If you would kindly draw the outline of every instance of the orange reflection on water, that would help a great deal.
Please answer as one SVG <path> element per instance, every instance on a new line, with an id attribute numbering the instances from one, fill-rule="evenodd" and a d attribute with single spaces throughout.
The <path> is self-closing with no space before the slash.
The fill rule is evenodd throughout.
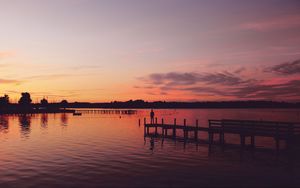
<path id="1" fill-rule="evenodd" d="M 247 161 L 247 165 L 251 166 L 252 170 L 244 172 L 238 154 L 234 151 L 226 151 L 218 154 L 218 149 L 213 156 L 209 155 L 207 145 L 197 145 L 193 143 L 184 144 L 180 141 L 168 140 L 162 141 L 159 137 L 151 141 L 147 137 L 144 141 L 143 125 L 138 126 L 138 120 L 147 117 L 148 121 L 150 110 L 139 110 L 137 114 L 130 115 L 110 114 L 84 114 L 80 116 L 74 116 L 70 114 L 11 115 L 7 116 L 0 116 L 0 183 L 13 181 L 19 186 L 40 185 L 44 182 L 50 180 L 50 183 L 68 186 L 75 186 L 83 182 L 91 186 L 100 185 L 113 185 L 120 186 L 133 179 L 141 184 L 145 183 L 143 178 L 135 178 L 144 175 L 152 179 L 157 178 L 157 174 L 163 173 L 163 177 L 172 178 L 182 175 L 182 171 L 189 176 L 184 179 L 206 184 L 205 180 L 211 178 L 208 174 L 212 174 L 216 178 L 222 178 L 226 174 L 231 174 L 242 180 L 249 175 L 258 178 L 262 177 L 266 167 L 270 168 L 269 164 Z M 300 121 L 299 110 L 261 109 L 221 109 L 173 110 L 154 110 L 158 119 L 164 118 L 165 123 L 172 123 L 177 117 L 177 124 L 183 124 L 183 119 L 187 119 L 187 125 L 194 125 L 197 118 L 200 126 L 207 126 L 207 119 L 233 118 L 238 119 L 255 119 L 289 121 Z M 274 147 L 274 140 L 258 139 L 256 143 L 262 147 Z M 279 173 L 281 178 L 285 178 L 286 174 L 281 168 L 269 170 L 275 173 Z M 258 156 L 267 159 L 268 163 L 273 160 L 274 154 L 268 155 L 262 154 Z M 229 135 L 226 140 L 239 143 L 238 138 Z M 199 134 L 202 139 L 206 137 L 205 133 Z M 234 182 L 234 178 L 229 177 L 228 182 Z M 197 175 L 205 178 L 201 179 L 194 177 Z M 66 179 L 73 179 L 67 182 Z M 25 182 L 23 177 L 27 177 Z M 163 186 L 165 182 L 161 182 Z"/>

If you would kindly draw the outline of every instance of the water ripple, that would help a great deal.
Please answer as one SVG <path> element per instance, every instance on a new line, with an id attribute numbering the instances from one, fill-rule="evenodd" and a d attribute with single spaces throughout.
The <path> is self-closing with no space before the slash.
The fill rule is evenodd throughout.
<path id="1" fill-rule="evenodd" d="M 30 122 L 30 133 L 20 128 L 19 119 L 13 116 L 6 119 L 9 125 L 5 130 L 0 129 L 0 187 L 99 187 L 99 184 L 103 187 L 176 187 L 202 185 L 223 185 L 229 182 L 236 182 L 232 185 L 240 185 L 244 183 L 255 184 L 251 179 L 261 180 L 262 185 L 279 185 L 293 183 L 300 183 L 299 171 L 300 165 L 299 161 L 286 160 L 284 156 L 275 157 L 273 152 L 256 152 L 254 158 L 252 153 L 246 152 L 241 156 L 240 150 L 227 150 L 223 151 L 219 148 L 213 148 L 212 153 L 208 152 L 208 146 L 204 144 L 198 146 L 193 143 L 185 143 L 166 139 L 163 143 L 161 139 L 155 139 L 153 151 L 147 138 L 144 142 L 143 127 L 137 126 L 138 118 L 148 115 L 148 111 L 140 111 L 137 115 L 121 118 L 99 114 L 90 114 L 79 117 L 74 117 L 70 115 L 64 115 L 63 118 L 59 115 L 54 116 L 50 115 L 46 118 L 38 115 L 31 117 Z M 196 119 L 197 113 L 202 119 L 203 125 L 207 119 L 217 112 L 212 110 L 207 111 L 199 110 L 192 113 L 188 110 L 169 110 L 162 110 L 160 115 L 166 117 L 166 121 L 171 121 L 175 117 L 183 119 L 188 115 L 190 119 Z M 272 146 L 272 141 L 263 139 L 259 141 L 262 148 Z M 216 115 L 222 114 L 230 117 L 236 117 L 238 113 L 225 111 Z M 264 113 L 277 114 L 277 119 L 281 112 L 274 112 L 262 111 Z M 293 112 L 289 113 L 283 115 L 293 118 Z M 265 173 L 269 174 L 269 178 L 263 179 Z M 240 110 L 238 115 L 244 116 Z M 289 169 L 291 161 L 293 169 Z M 236 142 L 236 137 L 231 139 Z M 250 115 L 256 115 L 253 111 Z M 270 114 L 265 115 L 271 118 Z M 256 112 L 261 116 L 261 112 Z"/>

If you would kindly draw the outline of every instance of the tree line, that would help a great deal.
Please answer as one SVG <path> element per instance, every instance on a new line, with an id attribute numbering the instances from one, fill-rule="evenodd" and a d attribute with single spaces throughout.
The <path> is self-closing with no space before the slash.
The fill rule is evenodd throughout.
<path id="1" fill-rule="evenodd" d="M 30 106 L 32 103 L 32 101 L 30 93 L 26 92 L 22 92 L 24 93 L 21 93 L 21 96 L 19 100 L 18 99 L 18 104 L 22 106 Z M 10 104 L 9 96 L 5 94 L 4 96 L 0 97 L 0 106 L 6 106 Z M 43 106 L 48 106 L 49 104 L 47 99 L 43 98 L 40 102 L 40 105 Z M 60 103 L 60 104 L 65 105 L 69 104 L 67 100 L 62 100 Z"/>
<path id="2" fill-rule="evenodd" d="M 300 102 L 287 102 L 255 100 L 239 101 L 213 101 L 191 102 L 173 102 L 159 101 L 149 102 L 142 100 L 131 100 L 123 102 L 119 101 L 107 102 L 100 103 L 78 102 L 68 103 L 67 99 L 57 103 L 48 103 L 48 100 L 44 98 L 37 104 L 32 104 L 30 93 L 25 92 L 21 94 L 18 104 L 10 104 L 8 95 L 0 96 L 0 108 L 6 109 L 10 106 L 16 106 L 13 108 L 27 108 L 31 107 L 46 108 L 82 108 L 154 108 L 158 109 L 159 108 L 163 109 L 170 108 L 176 109 L 185 108 L 300 108 Z"/>

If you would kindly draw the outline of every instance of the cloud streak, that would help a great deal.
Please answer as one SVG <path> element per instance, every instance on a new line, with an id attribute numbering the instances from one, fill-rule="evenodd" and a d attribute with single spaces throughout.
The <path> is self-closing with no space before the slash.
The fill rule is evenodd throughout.
<path id="1" fill-rule="evenodd" d="M 266 73 L 273 73 L 277 74 L 273 77 L 265 77 L 265 79 L 259 79 L 243 76 L 239 74 L 247 69 L 243 68 L 240 70 L 231 72 L 227 71 L 216 73 L 176 72 L 151 74 L 145 77 L 139 78 L 139 80 L 143 82 L 144 85 L 134 87 L 137 89 L 145 90 L 149 93 L 165 93 L 166 95 L 169 93 L 178 93 L 178 95 L 187 96 L 191 96 L 191 94 L 196 98 L 199 96 L 210 96 L 217 99 L 244 100 L 281 100 L 286 101 L 291 100 L 296 101 L 300 101 L 300 79 L 297 77 L 288 75 L 300 74 L 300 60 L 295 60 L 295 61 L 283 63 L 268 67 L 264 70 L 257 72 L 257 74 L 252 77 Z M 277 75 L 282 76 L 283 79 L 278 79 Z"/>
<path id="2" fill-rule="evenodd" d="M 193 85 L 198 83 L 215 84 L 228 85 L 245 84 L 249 82 L 253 82 L 255 80 L 244 80 L 241 78 L 232 73 L 225 71 L 224 72 L 214 73 L 204 73 L 200 74 L 200 73 L 189 72 L 181 73 L 179 72 L 161 73 L 150 74 L 149 76 L 140 78 L 139 79 L 146 82 L 147 83 L 155 85 L 165 85 L 169 86 L 188 85 Z"/>
<path id="3" fill-rule="evenodd" d="M 245 87 L 236 87 L 233 92 L 231 92 L 232 95 L 239 98 L 244 98 L 249 99 L 253 98 L 258 99 L 271 99 L 284 100 L 293 98 L 300 99 L 300 80 L 292 80 L 288 82 L 283 84 L 279 84 L 265 85 L 257 84 L 249 85 Z"/>
<path id="4" fill-rule="evenodd" d="M 1 79 L 0 77 L 0 84 L 19 84 L 22 82 L 18 80 L 8 79 Z"/>
<path id="5" fill-rule="evenodd" d="M 46 97 L 63 98 L 78 96 L 80 94 L 76 93 L 68 92 L 69 93 L 65 92 L 64 94 L 55 94 L 52 92 L 43 92 L 35 91 L 31 91 L 30 94 L 35 97 L 41 98 Z M 12 94 L 18 94 L 18 95 L 22 93 L 23 92 L 25 91 L 11 90 L 6 90 L 5 93 Z"/>
<path id="6" fill-rule="evenodd" d="M 45 74 L 47 75 L 39 75 L 31 76 L 24 78 L 27 80 L 47 80 L 56 79 L 68 77 L 73 75 L 65 74 L 47 74 L 49 75 Z"/>
<path id="7" fill-rule="evenodd" d="M 266 68 L 265 70 L 266 72 L 270 72 L 279 74 L 283 75 L 300 74 L 300 59 L 296 60 L 295 61 L 282 63 L 271 67 Z"/>

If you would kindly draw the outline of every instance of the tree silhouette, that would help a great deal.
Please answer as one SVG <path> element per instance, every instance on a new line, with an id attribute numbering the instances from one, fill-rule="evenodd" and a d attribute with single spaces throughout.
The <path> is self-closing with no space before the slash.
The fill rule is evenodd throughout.
<path id="1" fill-rule="evenodd" d="M 21 105 L 27 106 L 31 104 L 32 100 L 30 94 L 27 92 L 21 93 L 21 95 L 22 95 L 19 101 L 17 102 Z"/>
<path id="2" fill-rule="evenodd" d="M 2 96 L 4 97 L 0 97 L 0 104 L 1 106 L 5 106 L 9 104 L 9 96 L 7 95 Z"/>
<path id="3" fill-rule="evenodd" d="M 68 104 L 68 101 L 66 100 L 62 100 L 60 104 L 61 104 L 61 108 L 62 106 L 65 110 Z"/>
<path id="4" fill-rule="evenodd" d="M 46 105 L 47 107 L 48 103 L 47 99 L 43 98 L 40 103 L 41 103 L 41 105 L 45 107 Z"/>

